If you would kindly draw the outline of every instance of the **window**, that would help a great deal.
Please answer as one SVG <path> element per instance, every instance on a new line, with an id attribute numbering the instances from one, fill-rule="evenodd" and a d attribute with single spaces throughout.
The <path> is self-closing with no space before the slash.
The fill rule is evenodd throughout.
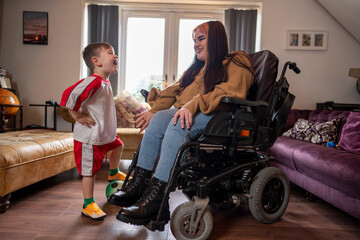
<path id="1" fill-rule="evenodd" d="M 158 87 L 162 87 L 162 82 L 164 70 L 164 57 L 165 23 L 165 18 L 159 17 L 145 18 L 147 17 L 130 17 L 127 19 L 126 48 L 125 62 L 125 70 L 120 71 L 125 73 L 125 90 L 131 93 L 137 93 L 141 88 L 148 89 L 154 86 Z"/>
<path id="2" fill-rule="evenodd" d="M 126 90 L 141 100 L 141 97 L 139 93 L 140 89 L 149 89 L 154 86 L 162 88 L 176 81 L 191 64 L 195 55 L 193 48 L 192 31 L 197 25 L 210 20 L 217 20 L 222 21 L 223 14 L 186 13 L 145 11 L 124 11 L 122 22 L 122 39 L 121 48 L 122 50 L 120 58 L 121 65 L 120 69 L 120 90 Z"/>

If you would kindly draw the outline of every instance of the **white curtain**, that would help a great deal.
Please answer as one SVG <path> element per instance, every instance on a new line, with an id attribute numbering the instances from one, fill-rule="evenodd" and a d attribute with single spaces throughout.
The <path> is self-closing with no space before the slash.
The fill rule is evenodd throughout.
<path id="1" fill-rule="evenodd" d="M 251 53 L 255 52 L 256 31 L 257 19 L 257 10 L 241 10 L 229 9 L 225 11 L 225 28 L 228 36 L 229 44 L 229 49 L 232 53 L 232 51 L 241 50 L 246 52 Z"/>
<path id="2" fill-rule="evenodd" d="M 118 40 L 119 36 L 119 26 L 118 22 L 119 16 L 119 11 L 118 6 L 108 6 L 92 5 L 88 5 L 88 43 L 101 42 L 107 42 L 113 46 L 116 54 L 120 53 L 119 52 Z M 110 82 L 112 86 L 114 96 L 118 94 L 118 74 L 114 74 L 110 76 Z"/>

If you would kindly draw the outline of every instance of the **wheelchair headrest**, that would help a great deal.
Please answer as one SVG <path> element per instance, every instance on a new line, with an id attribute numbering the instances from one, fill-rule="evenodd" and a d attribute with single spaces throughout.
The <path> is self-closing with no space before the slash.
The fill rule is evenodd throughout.
<path id="1" fill-rule="evenodd" d="M 249 91 L 247 99 L 252 101 L 259 100 L 263 101 L 268 102 L 271 94 L 273 85 L 276 80 L 278 69 L 278 64 L 279 60 L 272 52 L 268 50 L 264 50 L 256 53 L 249 54 L 252 64 L 254 71 L 254 81 Z"/>

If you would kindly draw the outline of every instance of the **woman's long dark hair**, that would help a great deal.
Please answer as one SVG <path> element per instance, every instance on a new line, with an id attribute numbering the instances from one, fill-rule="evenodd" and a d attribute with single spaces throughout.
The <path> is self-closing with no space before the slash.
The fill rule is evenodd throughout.
<path id="1" fill-rule="evenodd" d="M 252 72 L 251 67 L 241 62 L 235 61 L 233 60 L 234 54 L 228 54 L 228 44 L 227 37 L 224 26 L 221 22 L 217 21 L 210 21 L 206 23 L 209 25 L 209 30 L 207 38 L 207 62 L 204 75 L 204 81 L 205 93 L 212 91 L 216 85 L 226 80 L 227 78 L 225 70 L 223 64 L 223 60 L 228 59 L 227 65 L 231 60 L 238 65 L 247 69 Z M 193 64 L 187 69 L 182 78 L 180 84 L 181 90 L 182 90 L 192 83 L 205 63 L 205 62 L 197 59 L 196 55 L 195 55 Z"/>

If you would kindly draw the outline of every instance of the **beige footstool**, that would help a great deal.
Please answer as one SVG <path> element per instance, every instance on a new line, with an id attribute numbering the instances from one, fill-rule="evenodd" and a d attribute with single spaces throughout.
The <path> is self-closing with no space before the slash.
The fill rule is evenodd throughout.
<path id="1" fill-rule="evenodd" d="M 73 132 L 58 132 L 51 130 L 42 130 L 33 130 L 9 132 L 0 134 L 0 213 L 4 213 L 10 204 L 9 200 L 12 192 L 42 180 L 53 176 L 75 167 L 73 148 Z"/>
<path id="2" fill-rule="evenodd" d="M 138 147 L 140 143 L 144 133 L 145 132 L 139 133 L 139 129 L 133 128 L 117 128 L 117 134 L 120 138 L 124 144 L 124 151 L 123 149 L 122 159 L 132 159 L 134 154 Z"/>

